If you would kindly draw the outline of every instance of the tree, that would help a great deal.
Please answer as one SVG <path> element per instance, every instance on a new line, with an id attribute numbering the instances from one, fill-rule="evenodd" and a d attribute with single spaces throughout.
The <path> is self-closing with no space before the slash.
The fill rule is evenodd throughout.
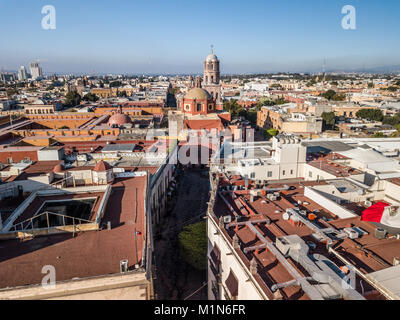
<path id="1" fill-rule="evenodd" d="M 179 234 L 179 238 L 180 248 L 181 254 L 187 263 L 192 266 L 192 267 L 201 271 L 206 270 L 207 266 L 207 239 L 206 222 L 201 222 L 184 227 L 183 231 Z"/>
<path id="2" fill-rule="evenodd" d="M 65 101 L 64 106 L 67 107 L 73 107 L 80 104 L 81 98 L 77 91 L 70 91 L 65 97 Z"/>
<path id="3" fill-rule="evenodd" d="M 99 100 L 99 97 L 96 95 L 90 92 L 84 96 L 83 99 L 85 101 L 95 102 Z"/>
<path id="4" fill-rule="evenodd" d="M 324 122 L 324 127 L 327 129 L 334 129 L 335 123 L 335 118 L 336 120 L 335 113 L 333 112 L 323 112 L 321 116 Z"/>
<path id="5" fill-rule="evenodd" d="M 398 88 L 393 86 L 391 86 L 386 89 L 389 91 L 394 92 L 398 90 Z"/>
<path id="6" fill-rule="evenodd" d="M 333 90 L 329 90 L 326 92 L 321 94 L 321 96 L 322 96 L 328 100 L 338 101 L 342 101 L 346 98 L 344 94 L 338 94 Z"/>
<path id="7" fill-rule="evenodd" d="M 282 97 L 276 98 L 278 99 L 273 100 L 269 98 L 262 98 L 258 101 L 257 105 L 257 109 L 259 110 L 264 106 L 270 106 L 281 105 L 287 103 L 287 101 Z"/>
<path id="8" fill-rule="evenodd" d="M 124 91 L 118 92 L 118 97 L 127 97 L 127 93 L 124 89 Z"/>
<path id="9" fill-rule="evenodd" d="M 400 124 L 400 113 L 398 113 L 393 116 L 384 116 L 383 121 L 382 119 L 383 124 L 387 124 L 395 126 Z"/>
<path id="10" fill-rule="evenodd" d="M 17 89 L 13 88 L 9 88 L 11 89 L 7 89 L 6 92 L 9 97 L 13 96 L 14 95 L 19 93 Z"/>
<path id="11" fill-rule="evenodd" d="M 253 110 L 248 110 L 244 116 L 251 124 L 256 125 L 257 121 L 257 111 Z"/>
<path id="12" fill-rule="evenodd" d="M 373 137 L 376 138 L 385 138 L 388 136 L 384 135 L 384 133 L 380 132 L 376 132 Z"/>
<path id="13" fill-rule="evenodd" d="M 366 119 L 370 121 L 382 121 L 384 117 L 382 111 L 378 109 L 360 109 L 356 114 L 357 117 L 359 118 Z"/>
<path id="14" fill-rule="evenodd" d="M 238 116 L 242 108 L 238 103 L 236 100 L 230 100 L 232 101 L 227 102 L 229 101 L 224 102 L 224 108 L 225 110 L 230 112 L 232 116 Z"/>
<path id="15" fill-rule="evenodd" d="M 271 129 L 265 129 L 263 133 L 264 133 L 264 138 L 269 140 L 270 138 L 274 137 L 278 134 L 278 130 L 274 128 L 269 128 Z"/>
<path id="16" fill-rule="evenodd" d="M 114 81 L 109 84 L 110 88 L 113 87 L 120 87 L 122 83 L 120 82 L 122 81 Z"/>

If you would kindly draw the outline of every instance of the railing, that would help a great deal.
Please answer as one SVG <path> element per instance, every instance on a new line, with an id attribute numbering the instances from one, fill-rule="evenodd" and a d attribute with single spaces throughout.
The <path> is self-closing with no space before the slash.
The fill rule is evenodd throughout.
<path id="1" fill-rule="evenodd" d="M 47 229 L 53 227 L 65 226 L 70 225 L 74 226 L 83 224 L 92 223 L 94 222 L 85 219 L 64 215 L 52 212 L 46 211 L 42 213 L 26 220 L 14 225 L 10 228 L 10 231 L 15 231 L 13 232 L 19 231 L 34 230 L 34 221 L 45 215 L 46 216 Z M 62 217 L 63 221 L 63 225 L 52 226 L 50 222 L 50 216 L 53 216 Z M 66 224 L 66 219 L 72 219 L 72 224 Z M 35 228 L 38 229 L 46 229 L 46 228 Z M 75 222 L 77 221 L 78 223 Z"/>

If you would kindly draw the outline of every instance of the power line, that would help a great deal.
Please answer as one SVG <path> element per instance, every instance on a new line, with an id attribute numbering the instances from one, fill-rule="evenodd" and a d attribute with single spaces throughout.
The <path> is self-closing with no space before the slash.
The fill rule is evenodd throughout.
<path id="1" fill-rule="evenodd" d="M 202 289 L 207 285 L 207 282 L 205 282 L 201 287 L 191 294 L 184 299 L 184 301 L 189 299 L 190 298 Z"/>

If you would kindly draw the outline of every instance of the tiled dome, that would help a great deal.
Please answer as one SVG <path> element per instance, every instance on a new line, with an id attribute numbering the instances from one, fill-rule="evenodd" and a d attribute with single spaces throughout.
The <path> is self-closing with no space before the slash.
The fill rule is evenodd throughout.
<path id="1" fill-rule="evenodd" d="M 120 126 L 126 124 L 132 123 L 132 122 L 129 116 L 126 115 L 121 113 L 117 113 L 110 117 L 108 124 L 110 126 L 115 125 Z"/>

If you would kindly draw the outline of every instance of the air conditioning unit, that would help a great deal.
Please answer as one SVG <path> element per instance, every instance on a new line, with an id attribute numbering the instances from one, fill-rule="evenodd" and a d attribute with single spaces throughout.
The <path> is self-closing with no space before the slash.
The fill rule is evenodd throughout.
<path id="1" fill-rule="evenodd" d="M 359 233 L 352 228 L 346 228 L 342 230 L 347 234 L 347 236 L 351 239 L 355 239 L 359 238 Z"/>
<path id="2" fill-rule="evenodd" d="M 120 263 L 120 272 L 123 273 L 128 272 L 128 260 L 121 260 Z"/>
<path id="3" fill-rule="evenodd" d="M 224 223 L 227 224 L 232 222 L 232 216 L 224 216 L 223 219 Z"/>

